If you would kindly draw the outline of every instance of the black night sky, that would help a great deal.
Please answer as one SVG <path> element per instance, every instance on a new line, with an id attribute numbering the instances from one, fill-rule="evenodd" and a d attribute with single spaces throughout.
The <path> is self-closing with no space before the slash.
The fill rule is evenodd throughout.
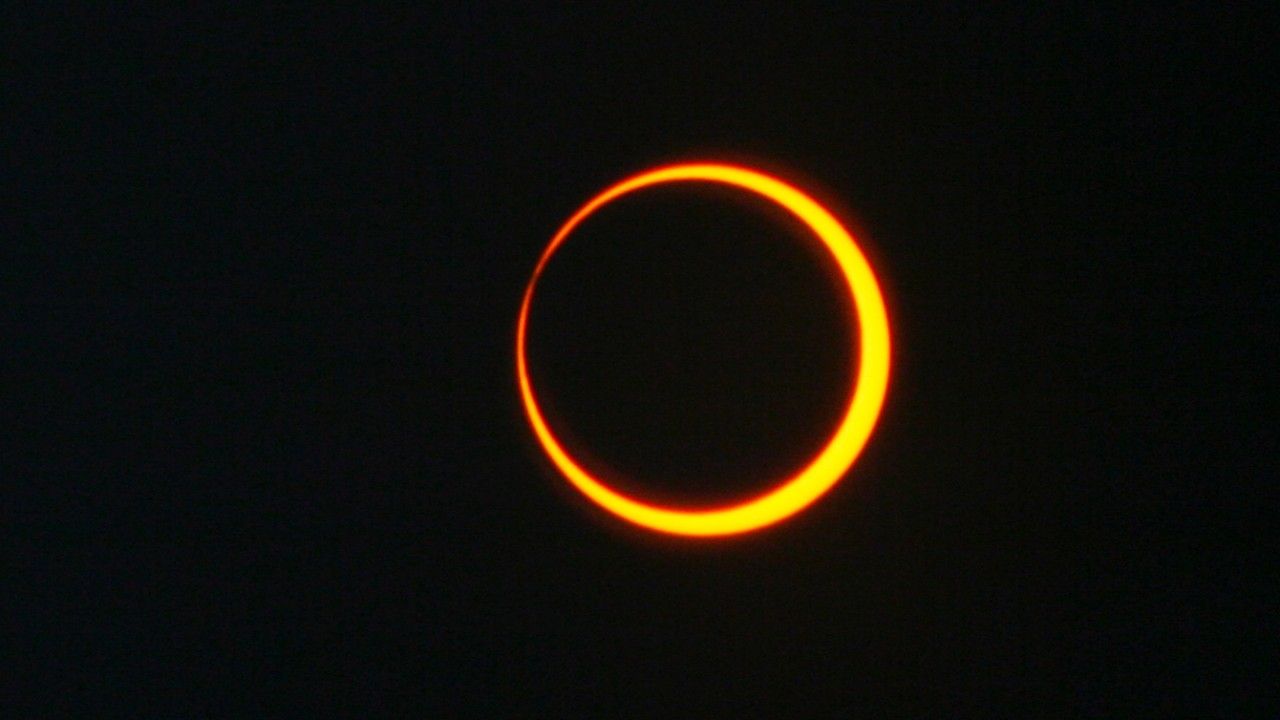
<path id="1" fill-rule="evenodd" d="M 1274 560 L 1261 540 L 1275 523 L 1274 459 L 1274 412 L 1263 408 L 1273 377 L 1277 268 L 1262 201 L 1274 204 L 1275 170 L 1264 171 L 1262 51 L 1275 19 L 1227 8 L 967 9 L 907 6 L 832 13 L 773 7 L 525 6 L 423 3 L 432 10 L 203 9 L 111 10 L 17 5 L 0 11 L 3 186 L 4 406 L 5 705 L 18 717 L 776 718 L 992 715 L 1020 717 L 1245 717 L 1275 699 L 1275 619 L 1252 592 Z M 750 535 L 698 542 L 641 532 L 592 507 L 556 474 L 525 423 L 514 376 L 514 326 L 525 284 L 551 234 L 591 195 L 631 173 L 685 159 L 761 166 L 828 200 L 857 235 L 883 284 L 895 346 L 888 399 L 869 446 L 833 492 L 789 521 Z M 553 420 L 589 464 L 648 497 L 705 506 L 755 494 L 811 456 L 839 416 L 857 364 L 849 304 L 821 247 L 783 212 L 721 188 L 688 185 L 630 195 L 587 221 L 547 269 L 531 317 L 530 358 Z"/>

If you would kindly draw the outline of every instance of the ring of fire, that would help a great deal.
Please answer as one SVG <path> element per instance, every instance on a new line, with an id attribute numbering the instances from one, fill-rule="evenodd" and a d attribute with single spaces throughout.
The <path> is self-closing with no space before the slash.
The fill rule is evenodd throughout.
<path id="1" fill-rule="evenodd" d="M 677 164 L 645 171 L 612 185 L 587 202 L 562 225 L 542 254 L 525 290 L 517 324 L 516 359 L 519 388 L 528 420 L 544 451 L 569 482 L 594 503 L 627 521 L 652 530 L 685 536 L 716 536 L 752 531 L 783 520 L 810 505 L 839 481 L 864 447 L 879 415 L 886 393 L 890 361 L 890 338 L 886 310 L 876 277 L 851 235 L 829 211 L 802 191 L 776 178 L 748 168 L 721 164 Z M 805 224 L 823 243 L 838 264 L 852 298 L 857 318 L 859 345 L 858 376 L 843 419 L 822 450 L 797 473 L 758 496 L 741 503 L 716 508 L 691 510 L 650 504 L 618 492 L 582 468 L 561 446 L 542 415 L 529 377 L 525 354 L 527 323 L 536 283 L 551 256 L 579 224 L 602 206 L 624 195 L 654 185 L 687 181 L 716 182 L 755 193 L 784 208 Z"/>

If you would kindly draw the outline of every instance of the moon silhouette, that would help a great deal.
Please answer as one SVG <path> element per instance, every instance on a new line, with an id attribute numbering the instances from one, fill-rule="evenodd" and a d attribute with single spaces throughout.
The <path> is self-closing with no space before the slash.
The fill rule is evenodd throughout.
<path id="1" fill-rule="evenodd" d="M 547 456 L 570 483 L 594 503 L 622 519 L 649 530 L 684 536 L 718 536 L 749 532 L 780 522 L 810 505 L 840 481 L 864 447 L 873 430 L 885 399 L 890 367 L 890 333 L 883 299 L 875 274 L 848 230 L 822 205 L 797 188 L 777 178 L 746 167 L 709 163 L 691 163 L 665 166 L 638 173 L 607 188 L 588 201 L 560 227 L 540 257 L 525 290 L 517 324 L 516 363 L 520 394 L 529 423 Z M 601 207 L 622 196 L 651 186 L 681 182 L 714 182 L 754 193 L 784 208 L 805 224 L 829 250 L 846 281 L 856 313 L 859 353 L 858 376 L 842 419 L 824 447 L 797 473 L 747 501 L 716 508 L 687 509 L 652 504 L 614 490 L 604 479 L 592 475 L 580 466 L 562 446 L 542 416 L 528 371 L 525 348 L 529 313 L 538 280 L 549 259 L 578 225 Z"/>

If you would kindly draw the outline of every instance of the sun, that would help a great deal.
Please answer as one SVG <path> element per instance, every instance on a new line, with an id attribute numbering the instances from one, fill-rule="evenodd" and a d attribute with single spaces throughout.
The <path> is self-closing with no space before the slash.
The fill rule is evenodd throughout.
<path id="1" fill-rule="evenodd" d="M 684 536 L 723 536 L 756 530 L 786 519 L 816 501 L 843 477 L 864 447 L 873 430 L 885 400 L 890 370 L 890 334 L 887 315 L 877 277 L 851 234 L 827 209 L 801 190 L 773 176 L 741 166 L 712 163 L 691 163 L 663 166 L 633 175 L 603 190 L 574 213 L 554 235 L 536 265 L 524 293 L 516 328 L 516 369 L 523 406 L 531 427 L 548 457 L 570 483 L 598 506 L 629 522 L 650 530 Z M 842 272 L 856 312 L 859 353 L 858 375 L 842 419 L 822 449 L 797 473 L 778 482 L 772 488 L 744 502 L 710 509 L 688 509 L 652 504 L 614 490 L 604 479 L 588 473 L 567 453 L 542 417 L 525 358 L 528 318 L 538 279 L 552 256 L 579 224 L 604 205 L 622 196 L 651 186 L 683 182 L 714 182 L 759 195 L 790 212 L 820 239 Z"/>

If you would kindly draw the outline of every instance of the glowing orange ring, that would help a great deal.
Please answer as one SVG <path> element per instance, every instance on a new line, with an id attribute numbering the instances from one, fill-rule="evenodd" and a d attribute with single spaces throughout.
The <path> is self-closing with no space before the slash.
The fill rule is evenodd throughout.
<path id="1" fill-rule="evenodd" d="M 517 373 L 525 411 L 537 438 L 554 464 L 579 491 L 603 508 L 632 523 L 661 532 L 693 536 L 725 535 L 749 531 L 780 521 L 808 506 L 838 482 L 863 448 L 878 417 L 887 387 L 890 359 L 890 339 L 885 306 L 874 273 L 848 231 L 815 200 L 781 180 L 750 169 L 720 164 L 678 164 L 645 171 L 611 186 L 582 206 L 558 231 L 540 257 L 524 294 L 518 321 L 516 345 Z M 721 508 L 690 510 L 652 505 L 616 492 L 577 464 L 562 447 L 543 418 L 533 392 L 525 357 L 526 326 L 535 285 L 550 257 L 573 230 L 592 213 L 617 197 L 649 186 L 680 181 L 708 181 L 726 184 L 759 194 L 785 208 L 808 226 L 829 249 L 847 281 L 857 315 L 860 353 L 857 381 L 844 417 L 826 445 L 801 471 L 772 489 L 746 502 Z"/>

